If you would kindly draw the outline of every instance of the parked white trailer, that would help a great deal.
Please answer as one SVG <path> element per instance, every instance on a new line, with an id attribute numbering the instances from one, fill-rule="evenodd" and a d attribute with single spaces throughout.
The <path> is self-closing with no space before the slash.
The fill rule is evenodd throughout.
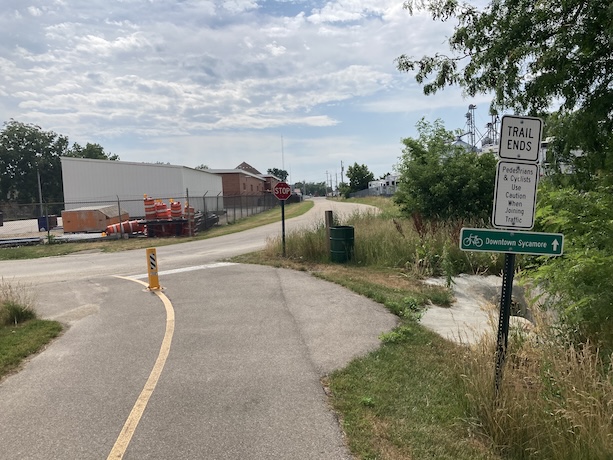
<path id="1" fill-rule="evenodd" d="M 158 199 L 184 201 L 189 196 L 189 205 L 197 211 L 213 213 L 224 210 L 223 199 L 222 177 L 204 170 L 199 170 L 183 166 L 63 157 L 61 158 L 65 209 L 70 210 L 89 204 L 114 204 L 121 203 L 121 210 L 125 209 L 132 218 L 144 217 L 143 195 Z"/>

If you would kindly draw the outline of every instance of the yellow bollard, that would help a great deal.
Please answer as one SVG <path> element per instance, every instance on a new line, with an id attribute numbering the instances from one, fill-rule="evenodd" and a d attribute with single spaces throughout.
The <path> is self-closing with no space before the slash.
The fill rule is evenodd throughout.
<path id="1" fill-rule="evenodd" d="M 147 257 L 148 271 L 149 289 L 161 289 L 159 282 L 157 262 L 156 248 L 148 248 L 146 251 Z"/>

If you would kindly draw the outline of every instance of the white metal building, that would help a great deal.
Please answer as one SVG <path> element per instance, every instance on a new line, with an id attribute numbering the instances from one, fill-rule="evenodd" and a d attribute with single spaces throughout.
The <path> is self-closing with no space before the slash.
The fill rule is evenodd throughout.
<path id="1" fill-rule="evenodd" d="M 221 177 L 205 170 L 199 170 L 182 166 L 79 158 L 61 157 L 65 210 L 81 207 L 85 204 L 116 204 L 120 200 L 122 209 L 127 210 L 131 218 L 144 216 L 143 198 L 145 194 L 151 198 L 167 200 L 172 199 L 183 201 L 188 197 L 190 205 L 197 211 L 214 212 L 223 209 L 223 190 Z"/>
<path id="2" fill-rule="evenodd" d="M 368 189 L 371 195 L 383 195 L 388 196 L 392 195 L 396 192 L 396 188 L 399 176 L 397 175 L 388 174 L 384 179 L 375 180 L 368 183 Z"/>

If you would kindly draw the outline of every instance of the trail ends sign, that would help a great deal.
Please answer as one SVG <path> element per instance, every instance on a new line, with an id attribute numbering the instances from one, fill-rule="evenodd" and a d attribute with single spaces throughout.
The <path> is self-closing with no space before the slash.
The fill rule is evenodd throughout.
<path id="1" fill-rule="evenodd" d="M 538 161 L 540 148 L 542 127 L 542 119 L 534 117 L 522 117 L 505 115 L 502 119 L 499 152 L 499 158 L 504 159 L 532 162 Z"/>
<path id="2" fill-rule="evenodd" d="M 288 184 L 284 182 L 279 182 L 273 189 L 273 193 L 276 198 L 282 201 L 284 201 L 288 199 L 291 195 L 291 190 Z"/>

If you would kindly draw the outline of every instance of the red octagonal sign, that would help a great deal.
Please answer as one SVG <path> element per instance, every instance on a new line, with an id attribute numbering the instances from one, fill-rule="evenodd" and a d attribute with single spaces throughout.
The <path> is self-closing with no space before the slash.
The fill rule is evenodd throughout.
<path id="1" fill-rule="evenodd" d="M 288 184 L 284 182 L 280 182 L 274 187 L 273 192 L 274 196 L 278 199 L 284 201 L 288 199 L 291 195 L 291 190 Z"/>

